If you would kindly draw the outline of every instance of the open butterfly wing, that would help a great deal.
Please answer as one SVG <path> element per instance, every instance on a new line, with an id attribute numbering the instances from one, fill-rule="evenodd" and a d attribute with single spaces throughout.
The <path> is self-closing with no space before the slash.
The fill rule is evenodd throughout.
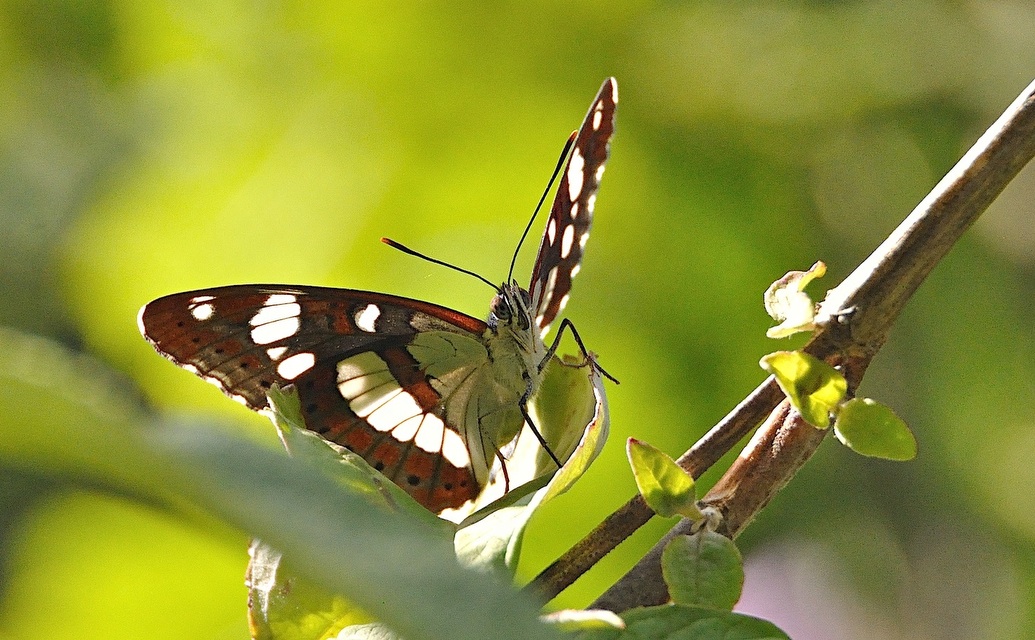
<path id="1" fill-rule="evenodd" d="M 162 355 L 221 388 L 226 394 L 255 410 L 267 409 L 266 392 L 274 385 L 296 385 L 306 426 L 331 441 L 353 450 L 434 513 L 459 506 L 476 497 L 481 488 L 473 473 L 467 445 L 455 427 L 444 423 L 440 391 L 449 392 L 425 371 L 436 363 L 419 361 L 407 347 L 419 332 L 442 331 L 457 335 L 459 339 L 479 340 L 487 325 L 481 320 L 429 303 L 372 292 L 330 288 L 269 285 L 239 285 L 174 294 L 152 301 L 141 310 L 139 322 L 142 333 Z"/>
<path id="2" fill-rule="evenodd" d="M 571 155 L 563 172 L 535 263 L 529 288 L 536 322 L 544 334 L 567 302 L 573 278 L 577 274 L 588 237 L 597 193 L 609 152 L 609 142 L 614 130 L 615 113 L 618 99 L 616 80 L 609 77 L 603 84 L 592 104 L 576 138 Z"/>

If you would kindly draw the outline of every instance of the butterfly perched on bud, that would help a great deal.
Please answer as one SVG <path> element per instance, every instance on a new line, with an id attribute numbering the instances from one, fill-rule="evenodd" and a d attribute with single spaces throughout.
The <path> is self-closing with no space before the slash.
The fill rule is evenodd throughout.
<path id="1" fill-rule="evenodd" d="M 167 295 L 143 306 L 138 319 L 141 332 L 160 354 L 217 386 L 234 399 L 257 411 L 269 409 L 267 395 L 272 386 L 295 386 L 306 428 L 356 453 L 434 513 L 458 507 L 475 498 L 489 481 L 493 464 L 528 419 L 527 404 L 539 388 L 546 362 L 551 358 L 565 327 L 575 330 L 566 319 L 549 348 L 542 337 L 568 301 L 573 277 L 578 273 L 614 128 L 618 86 L 612 77 L 604 82 L 575 138 L 553 203 L 527 290 L 512 280 L 497 287 L 486 321 L 427 302 L 369 291 L 293 285 L 235 285 Z"/>

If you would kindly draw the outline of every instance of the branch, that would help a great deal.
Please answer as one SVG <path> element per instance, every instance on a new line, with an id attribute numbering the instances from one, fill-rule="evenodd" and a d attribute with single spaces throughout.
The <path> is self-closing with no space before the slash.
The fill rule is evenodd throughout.
<path id="1" fill-rule="evenodd" d="M 823 328 L 804 349 L 809 353 L 842 367 L 851 389 L 855 389 L 904 306 L 931 271 L 1016 174 L 1035 156 L 1035 85 L 1033 81 L 888 238 L 822 302 L 818 320 Z M 734 538 L 815 452 L 826 433 L 807 425 L 796 412 L 780 404 L 734 464 L 703 500 L 723 511 L 725 534 Z M 634 498 L 534 580 L 530 587 L 552 598 L 590 566 L 589 557 L 595 562 L 649 519 L 650 512 L 640 499 Z M 730 448 L 762 418 L 757 412 L 774 410 L 783 395 L 770 378 L 679 460 L 695 478 Z M 690 530 L 685 520 L 676 525 L 646 556 L 591 606 L 621 611 L 634 607 L 665 603 L 669 598 L 660 574 L 659 554 L 669 539 Z M 638 518 L 615 518 L 616 514 L 632 511 Z"/>
<path id="2" fill-rule="evenodd" d="M 641 495 L 638 494 L 606 518 L 585 537 L 545 569 L 526 586 L 526 590 L 534 593 L 544 602 L 549 601 L 570 585 L 597 562 L 652 518 L 655 514 L 646 504 Z M 764 382 L 676 461 L 683 469 L 696 478 L 713 465 L 745 436 L 784 398 L 784 394 L 771 376 Z"/>

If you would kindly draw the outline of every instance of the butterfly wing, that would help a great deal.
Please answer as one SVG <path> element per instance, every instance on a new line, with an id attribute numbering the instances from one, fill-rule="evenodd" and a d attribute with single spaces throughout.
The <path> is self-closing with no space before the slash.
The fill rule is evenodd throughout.
<path id="1" fill-rule="evenodd" d="M 529 288 L 536 322 L 544 334 L 566 304 L 573 279 L 579 269 L 585 245 L 588 238 L 596 196 L 609 153 L 609 142 L 614 130 L 614 121 L 618 98 L 616 80 L 610 77 L 603 83 L 578 133 L 568 162 L 563 172 L 535 263 Z"/>
<path id="2" fill-rule="evenodd" d="M 459 506 L 478 495 L 484 480 L 475 477 L 466 437 L 457 427 L 446 423 L 442 400 L 452 389 L 444 371 L 461 381 L 465 370 L 481 367 L 481 337 L 487 326 L 483 321 L 430 303 L 371 292 L 330 288 L 269 285 L 239 285 L 174 294 L 157 299 L 142 308 L 139 319 L 141 333 L 162 355 L 214 384 L 236 400 L 257 411 L 268 408 L 266 393 L 273 385 L 297 387 L 306 426 L 331 441 L 353 450 L 434 513 Z M 448 340 L 428 340 L 426 336 L 449 336 Z M 427 373 L 441 372 L 443 380 Z"/>

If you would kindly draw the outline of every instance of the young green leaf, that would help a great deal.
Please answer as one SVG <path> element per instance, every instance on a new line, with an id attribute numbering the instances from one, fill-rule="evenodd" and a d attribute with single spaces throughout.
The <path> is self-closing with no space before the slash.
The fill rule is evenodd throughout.
<path id="1" fill-rule="evenodd" d="M 770 316 L 780 324 L 767 330 L 766 335 L 771 338 L 782 338 L 800 332 L 813 330 L 816 311 L 816 305 L 804 290 L 810 281 L 825 275 L 826 267 L 823 262 L 817 262 L 807 271 L 791 271 L 770 286 L 764 296 L 764 305 Z"/>
<path id="2" fill-rule="evenodd" d="M 845 403 L 838 414 L 834 427 L 836 437 L 844 444 L 853 450 L 863 455 L 901 461 L 913 459 L 917 453 L 917 443 L 913 434 L 906 424 L 889 407 L 867 398 L 855 398 Z"/>
<path id="3" fill-rule="evenodd" d="M 663 551 L 661 560 L 663 576 L 671 597 L 674 603 L 730 611 L 740 598 L 744 580 L 744 573 L 741 555 L 732 540 L 713 531 L 702 530 L 692 535 L 683 535 L 674 537 Z"/>
<path id="4" fill-rule="evenodd" d="M 629 437 L 627 444 L 627 453 L 638 489 L 651 509 L 663 517 L 681 515 L 696 521 L 704 518 L 696 504 L 696 495 L 693 478 L 682 469 L 668 455 L 648 444 Z"/>
<path id="5" fill-rule="evenodd" d="M 779 351 L 764 356 L 759 363 L 761 367 L 775 376 L 776 380 L 790 400 L 792 404 L 801 414 L 805 420 L 817 428 L 824 429 L 830 426 L 830 413 L 836 409 L 843 400 L 847 390 L 847 382 L 842 374 L 826 363 L 801 351 Z"/>

